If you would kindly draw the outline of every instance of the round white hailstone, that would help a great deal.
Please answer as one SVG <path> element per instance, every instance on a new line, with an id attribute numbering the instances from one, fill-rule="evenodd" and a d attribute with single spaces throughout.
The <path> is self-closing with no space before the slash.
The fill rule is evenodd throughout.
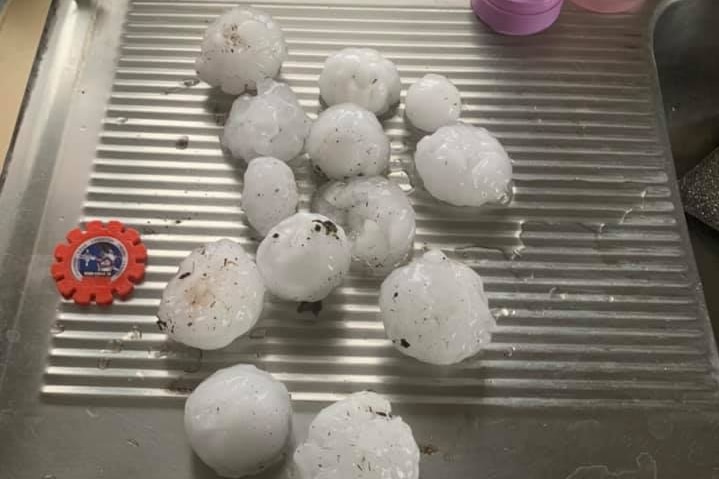
<path id="1" fill-rule="evenodd" d="M 460 115 L 461 107 L 460 93 L 454 84 L 444 76 L 435 74 L 427 74 L 408 89 L 405 101 L 405 108 L 406 116 L 415 127 L 427 132 L 433 132 L 443 126 L 451 124 L 457 121 Z"/>
<path id="2" fill-rule="evenodd" d="M 306 442 L 297 448 L 294 455 L 294 463 L 301 479 L 417 479 L 419 475 L 419 449 L 413 437 L 411 429 L 400 417 L 391 415 L 391 404 L 381 395 L 371 392 L 358 392 L 322 410 L 312 422 Z"/>
<path id="3" fill-rule="evenodd" d="M 211 86 L 219 86 L 226 93 L 236 95 L 248 90 L 254 90 L 261 80 L 275 77 L 287 55 L 287 51 L 283 33 L 278 24 L 267 13 L 251 8 L 236 8 L 226 12 L 219 17 L 207 28 L 202 43 L 200 56 L 196 60 L 195 67 L 200 78 Z"/>
<path id="4" fill-rule="evenodd" d="M 239 244 L 225 238 L 195 250 L 181 262 L 178 272 L 168 283 L 163 293 L 158 313 L 158 325 L 172 339 L 192 347 L 208 350 L 225 347 L 253 327 L 262 313 L 265 289 L 256 265 Z"/>
<path id="5" fill-rule="evenodd" d="M 341 283 L 350 266 L 351 260 L 351 245 L 342 228 L 325 216 L 309 213 L 297 213 L 281 222 L 271 229 L 260 245 L 257 252 L 257 264 L 266 286 L 272 293 L 284 299 L 295 301 L 314 302 L 322 299 Z"/>
<path id="6" fill-rule="evenodd" d="M 258 92 L 257 96 L 243 95 L 234 101 L 223 131 L 222 144 L 234 158 L 241 158 L 247 162 L 259 156 L 270 156 L 286 162 L 301 154 L 311 125 L 311 120 L 304 112 L 295 95 L 287 85 L 270 80 L 264 80 L 258 84 Z"/>
<path id="7" fill-rule="evenodd" d="M 398 103 L 400 98 L 401 84 L 399 74 L 395 65 L 384 57 L 376 50 L 367 48 L 346 48 L 328 57 L 319 79 L 320 95 L 328 106 L 349 102 L 360 106 L 378 115 L 384 114 L 394 105 Z"/>
<path id="8" fill-rule="evenodd" d="M 343 227 L 352 243 L 352 253 L 355 258 L 378 274 L 383 274 L 401 264 L 409 255 L 412 249 L 415 235 L 415 212 L 407 197 L 399 187 L 385 177 L 371 177 L 369 178 L 354 178 L 346 182 L 335 181 L 327 184 L 316 193 L 313 202 L 313 210 L 328 217 Z"/>
<path id="9" fill-rule="evenodd" d="M 340 180 L 355 176 L 373 176 L 382 174 L 388 167 L 390 155 L 390 142 L 377 118 L 370 112 L 358 106 L 348 103 L 333 106 L 322 112 L 312 126 L 307 141 L 307 151 L 314 166 L 330 178 Z"/>
<path id="10" fill-rule="evenodd" d="M 290 167 L 285 163 L 275 158 L 269 157 L 260 157 L 251 161 L 244 175 L 244 184 L 242 194 L 242 206 L 247 216 L 249 222 L 263 237 L 273 227 L 286 218 L 293 215 L 297 209 L 299 197 L 294 175 Z"/>
<path id="11" fill-rule="evenodd" d="M 251 365 L 236 365 L 216 372 L 200 384 L 191 394 L 185 403 L 184 425 L 191 447 L 202 460 L 222 477 L 238 478 L 258 473 L 285 457 L 291 431 L 292 411 L 289 394 L 284 385 L 265 372 Z"/>
<path id="12" fill-rule="evenodd" d="M 379 303 L 386 334 L 398 350 L 421 361 L 434 364 L 454 364 L 474 355 L 490 342 L 495 321 L 489 309 L 480 276 L 466 265 L 449 259 L 440 250 L 430 250 L 420 258 L 414 260 L 408 265 L 397 269 L 386 278 L 381 287 Z"/>
<path id="13" fill-rule="evenodd" d="M 485 129 L 459 123 L 454 125 L 442 127 L 433 134 L 422 139 L 417 145 L 415 156 L 415 165 L 427 191 L 436 198 L 457 206 L 480 206 L 487 202 L 499 201 L 507 195 L 512 175 L 512 167 L 511 160 L 500 142 Z"/>

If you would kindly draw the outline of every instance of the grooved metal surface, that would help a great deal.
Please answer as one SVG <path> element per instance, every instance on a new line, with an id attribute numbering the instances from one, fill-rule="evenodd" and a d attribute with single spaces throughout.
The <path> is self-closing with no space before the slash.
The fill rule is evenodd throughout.
<path id="1" fill-rule="evenodd" d="M 146 279 L 131 300 L 100 311 L 62 302 L 56 313 L 42 393 L 82 403 L 88 398 L 178 398 L 217 368 L 241 362 L 255 363 L 284 381 L 296 402 L 333 400 L 356 390 L 370 389 L 390 395 L 398 403 L 625 409 L 712 404 L 717 398 L 714 358 L 701 292 L 687 252 L 669 154 L 662 139 L 646 15 L 602 16 L 580 13 L 569 5 L 556 26 L 537 38 L 510 38 L 492 34 L 465 8 L 382 7 L 263 4 L 284 29 L 291 53 L 281 72 L 312 116 L 319 109 L 317 79 L 327 54 L 346 46 L 373 46 L 398 65 L 404 89 L 428 71 L 447 75 L 463 93 L 463 121 L 486 127 L 502 140 L 514 162 L 514 196 L 510 205 L 465 210 L 442 205 L 413 184 L 412 154 L 418 137 L 404 124 L 402 107 L 383 123 L 392 143 L 391 175 L 409 191 L 417 212 L 416 252 L 437 246 L 481 273 L 499 327 L 487 352 L 452 368 L 429 367 L 396 353 L 376 316 L 379 280 L 354 274 L 325 303 L 319 317 L 297 312 L 297 304 L 269 300 L 261 321 L 251 335 L 220 351 L 200 353 L 168 342 L 155 326 L 155 314 L 164 285 L 190 249 L 222 237 L 237 239 L 252 253 L 258 245 L 240 207 L 242 170 L 221 153 L 218 136 L 231 99 L 195 82 L 193 64 L 206 23 L 236 2 L 131 1 L 126 15 L 115 72 L 85 198 L 83 221 L 118 219 L 141 230 L 151 256 Z M 305 167 L 297 169 L 305 206 L 314 188 Z"/>

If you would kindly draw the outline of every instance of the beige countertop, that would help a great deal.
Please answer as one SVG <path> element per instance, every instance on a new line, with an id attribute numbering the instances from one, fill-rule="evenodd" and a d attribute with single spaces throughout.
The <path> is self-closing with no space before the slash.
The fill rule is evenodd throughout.
<path id="1" fill-rule="evenodd" d="M 11 144 L 16 122 L 21 108 L 27 83 L 42 34 L 49 9 L 52 0 L 8 0 L 0 12 L 0 69 L 3 73 L 0 77 L 0 89 L 3 93 L 0 98 L 0 168 L 4 163 Z"/>

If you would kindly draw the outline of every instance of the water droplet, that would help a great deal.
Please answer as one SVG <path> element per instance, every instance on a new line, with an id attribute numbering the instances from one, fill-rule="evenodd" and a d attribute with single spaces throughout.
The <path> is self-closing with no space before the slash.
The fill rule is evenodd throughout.
<path id="1" fill-rule="evenodd" d="M 124 346 L 122 341 L 120 340 L 112 340 L 107 343 L 107 345 L 106 349 L 102 350 L 103 353 L 111 353 L 115 354 L 120 353 L 123 349 Z"/>
<path id="2" fill-rule="evenodd" d="M 136 448 L 140 448 L 138 447 L 140 446 L 138 441 L 134 439 L 127 439 L 126 442 L 129 445 Z"/>
<path id="3" fill-rule="evenodd" d="M 522 253 L 525 248 L 524 244 L 502 250 L 505 257 L 510 261 L 514 261 L 522 257 Z"/>
<path id="4" fill-rule="evenodd" d="M 105 357 L 103 357 L 99 359 L 97 364 L 97 368 L 102 370 L 107 369 L 110 365 L 110 359 Z"/>
<path id="5" fill-rule="evenodd" d="M 129 120 L 125 117 L 118 117 L 117 119 L 116 117 L 116 122 L 119 124 L 124 124 Z"/>
<path id="6" fill-rule="evenodd" d="M 505 190 L 498 199 L 497 201 L 500 205 L 507 206 L 512 202 L 514 195 L 514 184 L 510 181 Z"/>
<path id="7" fill-rule="evenodd" d="M 168 347 L 167 346 L 163 344 L 160 348 L 150 348 L 148 351 L 148 356 L 155 359 L 162 359 L 167 357 L 169 353 Z"/>
<path id="8" fill-rule="evenodd" d="M 254 328 L 250 333 L 249 337 L 252 339 L 261 339 L 265 338 L 267 332 L 265 328 Z"/>
<path id="9" fill-rule="evenodd" d="M 641 201 L 640 205 L 640 209 L 643 210 L 645 209 L 646 199 L 648 193 L 648 189 L 645 189 L 641 192 L 640 197 Z"/>
<path id="10" fill-rule="evenodd" d="M 515 347 L 509 347 L 504 353 L 505 357 L 510 358 L 512 357 L 516 349 Z"/>
<path id="11" fill-rule="evenodd" d="M 409 194 L 414 191 L 414 187 L 410 177 L 405 170 L 399 170 L 397 171 L 393 171 L 388 174 L 388 179 L 398 186 L 404 193 Z"/>
<path id="12" fill-rule="evenodd" d="M 496 309 L 498 308 L 492 308 L 492 315 L 496 318 L 500 318 L 504 317 L 509 316 L 509 310 L 506 308 Z"/>
<path id="13" fill-rule="evenodd" d="M 43 474 L 41 478 L 42 479 L 56 479 L 56 476 L 53 474 Z"/>
<path id="14" fill-rule="evenodd" d="M 137 325 L 133 325 L 130 331 L 127 335 L 126 338 L 129 340 L 137 340 L 142 339 L 143 334 L 141 328 Z"/>
<path id="15" fill-rule="evenodd" d="M 87 415 L 91 418 L 95 419 L 100 417 L 100 414 L 95 411 L 94 409 L 90 408 L 86 408 L 85 411 Z"/>
<path id="16" fill-rule="evenodd" d="M 65 328 L 63 324 L 57 321 L 51 325 L 50 331 L 53 336 L 56 336 L 62 334 L 65 330 Z"/>
<path id="17" fill-rule="evenodd" d="M 623 224 L 631 213 L 634 211 L 634 208 L 627 208 L 622 215 L 619 220 L 619 224 Z"/>
<path id="18" fill-rule="evenodd" d="M 13 343 L 19 342 L 20 341 L 21 335 L 19 331 L 12 329 L 10 329 L 6 331 L 5 336 L 8 342 Z"/>
<path id="19" fill-rule="evenodd" d="M 568 295 L 560 290 L 560 288 L 555 286 L 556 287 L 551 288 L 549 292 L 549 294 L 550 298 L 562 300 L 566 300 Z"/>
<path id="20" fill-rule="evenodd" d="M 609 296 L 608 301 L 609 299 L 610 304 L 611 303 L 615 302 L 616 298 L 613 296 Z"/>

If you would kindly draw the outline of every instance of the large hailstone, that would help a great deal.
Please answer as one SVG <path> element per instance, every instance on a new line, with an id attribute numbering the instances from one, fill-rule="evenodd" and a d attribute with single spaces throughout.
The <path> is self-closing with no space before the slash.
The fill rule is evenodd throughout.
<path id="1" fill-rule="evenodd" d="M 428 132 L 434 132 L 440 127 L 454 123 L 459 119 L 461 108 L 461 100 L 459 91 L 453 83 L 444 76 L 435 74 L 428 74 L 409 87 L 405 100 L 405 113 L 410 122 L 419 129 Z"/>
<path id="2" fill-rule="evenodd" d="M 295 301 L 314 302 L 322 299 L 341 283 L 350 266 L 351 260 L 351 245 L 342 228 L 325 216 L 309 213 L 297 213 L 281 222 L 269 231 L 257 250 L 257 264 L 266 286 L 272 293 L 284 299 Z"/>
<path id="3" fill-rule="evenodd" d="M 257 96 L 245 95 L 241 96 L 234 101 L 223 131 L 222 144 L 230 152 L 233 157 L 243 159 L 247 162 L 257 157 L 270 156 L 286 162 L 291 160 L 302 153 L 311 124 L 310 118 L 306 115 L 293 92 L 286 84 L 264 79 L 258 85 L 258 92 Z"/>
<path id="4" fill-rule="evenodd" d="M 354 176 L 373 176 L 382 174 L 388 167 L 390 155 L 390 142 L 377 118 L 370 112 L 363 108 L 353 104 L 347 103 L 333 106 L 322 112 L 312 126 L 307 141 L 307 150 L 313 165 L 331 179 L 341 180 Z"/>
<path id="5" fill-rule="evenodd" d="M 385 273 L 403 262 L 409 255 L 412 249 L 415 235 L 415 212 L 407 197 L 399 187 L 384 177 L 371 177 L 369 178 L 354 178 L 346 182 L 335 181 L 327 184 L 317 192 L 313 201 L 313 210 L 328 217 L 343 226 L 352 244 L 352 253 L 354 257 L 377 273 Z"/>
<path id="6" fill-rule="evenodd" d="M 399 351 L 427 363 L 446 365 L 459 362 L 478 353 L 490 340 L 495 321 L 489 309 L 480 276 L 464 264 L 448 259 L 440 250 L 430 250 L 420 258 L 414 260 L 408 265 L 397 269 L 386 278 L 381 287 L 379 300 L 380 314 L 388 337 Z"/>
<path id="7" fill-rule="evenodd" d="M 399 74 L 395 65 L 384 57 L 376 50 L 367 48 L 346 48 L 328 57 L 319 79 L 320 95 L 328 106 L 349 102 L 360 106 L 378 115 L 384 114 L 394 105 L 398 103 L 400 98 L 401 84 Z"/>
<path id="8" fill-rule="evenodd" d="M 292 411 L 288 392 L 284 385 L 265 372 L 251 365 L 236 365 L 216 372 L 204 381 L 191 393 L 185 405 L 184 425 L 186 433 L 192 448 L 199 457 L 222 477 L 237 478 L 255 474 L 266 469 L 286 456 L 286 451 L 291 431 Z"/>
<path id="9" fill-rule="evenodd" d="M 419 450 L 409 426 L 399 417 L 391 415 L 391 404 L 381 395 L 371 392 L 359 392 L 331 405 L 320 412 L 311 424 L 307 441 L 296 449 L 294 456 L 295 465 L 301 479 L 417 479 L 419 475 Z"/>
<path id="10" fill-rule="evenodd" d="M 273 227 L 286 218 L 293 215 L 297 209 L 299 197 L 294 175 L 290 167 L 285 163 L 275 158 L 269 157 L 260 157 L 251 161 L 244 175 L 242 198 L 242 206 L 250 224 L 263 236 Z"/>
<path id="11" fill-rule="evenodd" d="M 500 142 L 485 129 L 459 123 L 454 125 L 442 127 L 433 134 L 422 139 L 417 145 L 415 156 L 415 165 L 427 191 L 437 199 L 459 206 L 480 206 L 487 202 L 499 201 L 508 194 L 509 185 L 512 177 L 512 167 L 511 160 Z"/>
<path id="12" fill-rule="evenodd" d="M 216 19 L 206 30 L 202 43 L 200 56 L 196 60 L 195 67 L 200 78 L 212 86 L 219 86 L 225 93 L 236 95 L 248 90 L 254 90 L 262 79 L 276 77 L 287 54 L 284 36 L 278 24 L 266 13 L 255 9 L 243 7 L 229 10 Z"/>
<path id="13" fill-rule="evenodd" d="M 192 347 L 208 350 L 225 347 L 254 326 L 262 312 L 265 290 L 260 274 L 254 262 L 236 242 L 223 239 L 197 249 L 181 262 L 177 273 L 168 283 L 163 293 L 158 312 L 158 325 L 172 339 Z"/>

